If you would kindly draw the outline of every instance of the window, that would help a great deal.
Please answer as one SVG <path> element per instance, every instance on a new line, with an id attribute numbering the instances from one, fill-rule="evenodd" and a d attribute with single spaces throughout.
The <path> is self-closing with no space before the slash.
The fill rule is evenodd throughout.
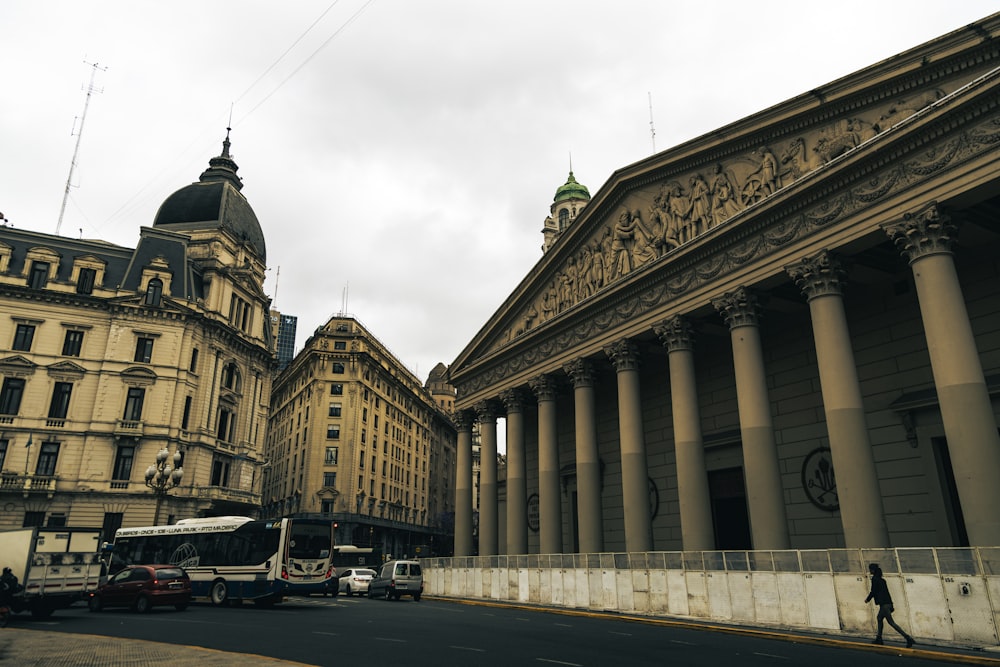
<path id="1" fill-rule="evenodd" d="M 43 442 L 40 447 L 40 451 L 36 467 L 35 474 L 41 476 L 53 476 L 55 473 L 60 444 L 56 442 Z"/>
<path id="2" fill-rule="evenodd" d="M 346 342 L 344 341 L 335 341 L 334 344 L 334 349 L 337 350 L 346 350 Z"/>
<path id="3" fill-rule="evenodd" d="M 92 294 L 96 281 L 96 269 L 90 268 L 81 268 L 78 275 L 76 288 L 76 292 L 80 294 Z"/>
<path id="4" fill-rule="evenodd" d="M 113 542 L 117 530 L 122 527 L 123 516 L 123 512 L 106 512 L 104 515 L 101 540 L 105 542 Z"/>
<path id="5" fill-rule="evenodd" d="M 182 422 L 181 426 L 184 430 L 188 429 L 190 415 L 192 403 L 192 397 L 189 395 L 185 397 L 185 400 L 182 417 Z"/>
<path id="6" fill-rule="evenodd" d="M 36 326 L 28 324 L 17 324 L 16 328 L 15 337 L 12 349 L 19 351 L 30 351 Z"/>
<path id="7" fill-rule="evenodd" d="M 218 419 L 217 437 L 221 440 L 232 443 L 233 439 L 235 426 L 235 414 L 226 408 L 220 408 Z"/>
<path id="8" fill-rule="evenodd" d="M 147 284 L 147 288 L 144 303 L 145 305 L 150 306 L 157 307 L 161 305 L 163 283 L 161 279 L 157 278 L 152 278 Z"/>
<path id="9" fill-rule="evenodd" d="M 43 289 L 47 284 L 50 266 L 50 262 L 33 261 L 31 267 L 28 279 L 28 286 L 35 289 Z"/>
<path id="10" fill-rule="evenodd" d="M 79 357 L 81 354 L 84 332 L 76 330 L 68 330 L 65 335 L 62 353 L 65 356 Z"/>
<path id="11" fill-rule="evenodd" d="M 337 417 L 341 416 L 342 408 L 342 404 L 338 403 L 331 403 L 329 406 L 328 416 L 333 417 Z"/>
<path id="12" fill-rule="evenodd" d="M 18 414 L 20 404 L 23 394 L 26 380 L 18 378 L 5 378 L 0 393 L 0 414 L 9 415 L 14 415 Z"/>
<path id="13" fill-rule="evenodd" d="M 191 356 L 191 360 L 189 370 L 192 372 L 197 372 L 199 353 L 198 348 L 193 348 Z"/>
<path id="14" fill-rule="evenodd" d="M 559 231 L 563 231 L 567 228 L 569 221 L 569 213 L 567 209 L 561 209 L 558 214 L 559 224 Z"/>
<path id="15" fill-rule="evenodd" d="M 222 385 L 227 389 L 234 391 L 239 391 L 241 385 L 239 369 L 235 363 L 229 363 L 223 368 L 222 381 Z"/>
<path id="16" fill-rule="evenodd" d="M 336 486 L 336 480 L 337 472 L 323 472 L 323 486 L 333 488 Z"/>
<path id="17" fill-rule="evenodd" d="M 228 457 L 216 456 L 213 460 L 210 486 L 228 486 L 228 477 L 230 466 L 230 460 Z"/>
<path id="18" fill-rule="evenodd" d="M 126 481 L 130 479 L 132 467 L 134 459 L 135 449 L 135 445 L 124 445 L 118 447 L 116 454 L 112 476 L 112 480 L 117 480 Z"/>
<path id="19" fill-rule="evenodd" d="M 327 432 L 327 439 L 339 439 L 340 433 L 340 429 L 339 425 L 334 425 L 330 424 L 332 425 L 328 425 Z"/>
<path id="20" fill-rule="evenodd" d="M 122 419 L 126 421 L 140 421 L 141 419 L 145 389 L 132 387 L 128 389 L 124 413 Z"/>
<path id="21" fill-rule="evenodd" d="M 360 451 L 359 462 L 359 468 L 360 470 L 364 470 L 365 466 L 365 460 L 366 456 L 364 451 Z"/>
<path id="22" fill-rule="evenodd" d="M 322 500 L 321 507 L 321 512 L 324 514 L 331 514 L 335 511 L 334 502 L 333 500 Z"/>
<path id="23" fill-rule="evenodd" d="M 44 526 L 45 520 L 45 511 L 26 511 L 25 514 L 22 526 L 25 527 L 40 527 Z"/>
<path id="24" fill-rule="evenodd" d="M 140 336 L 137 340 L 134 359 L 135 362 L 146 363 L 150 363 L 153 349 L 153 339 L 148 337 Z"/>
<path id="25" fill-rule="evenodd" d="M 0 439 L 0 471 L 2 471 L 6 457 L 9 441 L 6 439 Z"/>
<path id="26" fill-rule="evenodd" d="M 332 447 L 326 447 L 324 463 L 327 465 L 336 465 L 338 461 L 339 447 L 334 446 Z"/>
<path id="27" fill-rule="evenodd" d="M 68 408 L 73 386 L 70 382 L 56 382 L 54 387 L 48 415 L 49 419 L 66 419 L 68 412 Z"/>
<path id="28" fill-rule="evenodd" d="M 343 374 L 345 371 L 345 367 L 343 363 L 337 362 L 333 362 L 331 372 L 335 374 Z"/>
<path id="29" fill-rule="evenodd" d="M 330 388 L 330 395 L 343 395 L 343 384 L 339 383 L 331 383 Z"/>

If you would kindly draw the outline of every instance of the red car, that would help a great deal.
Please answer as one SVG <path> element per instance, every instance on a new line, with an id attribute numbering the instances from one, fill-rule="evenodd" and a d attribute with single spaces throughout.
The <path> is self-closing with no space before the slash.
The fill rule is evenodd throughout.
<path id="1" fill-rule="evenodd" d="M 91 612 L 98 612 L 107 607 L 129 607 L 138 613 L 147 613 L 153 606 L 172 605 L 179 611 L 186 609 L 192 597 L 190 578 L 182 568 L 172 565 L 132 565 L 118 572 L 89 596 L 88 605 Z"/>

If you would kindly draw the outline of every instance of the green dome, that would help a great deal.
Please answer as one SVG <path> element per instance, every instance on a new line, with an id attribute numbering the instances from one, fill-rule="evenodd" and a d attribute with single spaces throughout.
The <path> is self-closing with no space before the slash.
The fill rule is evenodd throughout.
<path id="1" fill-rule="evenodd" d="M 590 200 L 590 195 L 587 187 L 577 182 L 571 170 L 566 183 L 558 188 L 555 195 L 553 203 L 574 199 L 579 199 Z"/>

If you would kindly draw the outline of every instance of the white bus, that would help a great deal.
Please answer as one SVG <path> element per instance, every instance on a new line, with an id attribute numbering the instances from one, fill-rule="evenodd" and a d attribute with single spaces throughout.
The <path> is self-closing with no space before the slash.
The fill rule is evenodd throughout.
<path id="1" fill-rule="evenodd" d="M 118 529 L 111 552 L 111 571 L 132 564 L 173 564 L 184 568 L 190 577 L 194 597 L 208 598 L 215 606 L 227 605 L 230 600 L 252 600 L 260 607 L 282 602 L 285 596 L 324 592 L 328 586 L 336 587 L 336 575 L 331 561 L 334 551 L 334 524 L 329 521 L 310 519 L 253 520 L 247 517 L 214 517 L 180 520 L 174 525 Z"/>

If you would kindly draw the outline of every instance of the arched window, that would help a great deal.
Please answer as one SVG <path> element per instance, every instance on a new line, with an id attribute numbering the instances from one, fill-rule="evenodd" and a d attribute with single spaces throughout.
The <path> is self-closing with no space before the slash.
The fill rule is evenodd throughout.
<path id="1" fill-rule="evenodd" d="M 160 306 L 162 295 L 163 282 L 158 278 L 153 278 L 148 281 L 145 299 L 145 305 L 156 307 Z"/>
<path id="2" fill-rule="evenodd" d="M 568 227 L 569 223 L 569 212 L 566 208 L 559 210 L 559 231 L 564 231 Z"/>

